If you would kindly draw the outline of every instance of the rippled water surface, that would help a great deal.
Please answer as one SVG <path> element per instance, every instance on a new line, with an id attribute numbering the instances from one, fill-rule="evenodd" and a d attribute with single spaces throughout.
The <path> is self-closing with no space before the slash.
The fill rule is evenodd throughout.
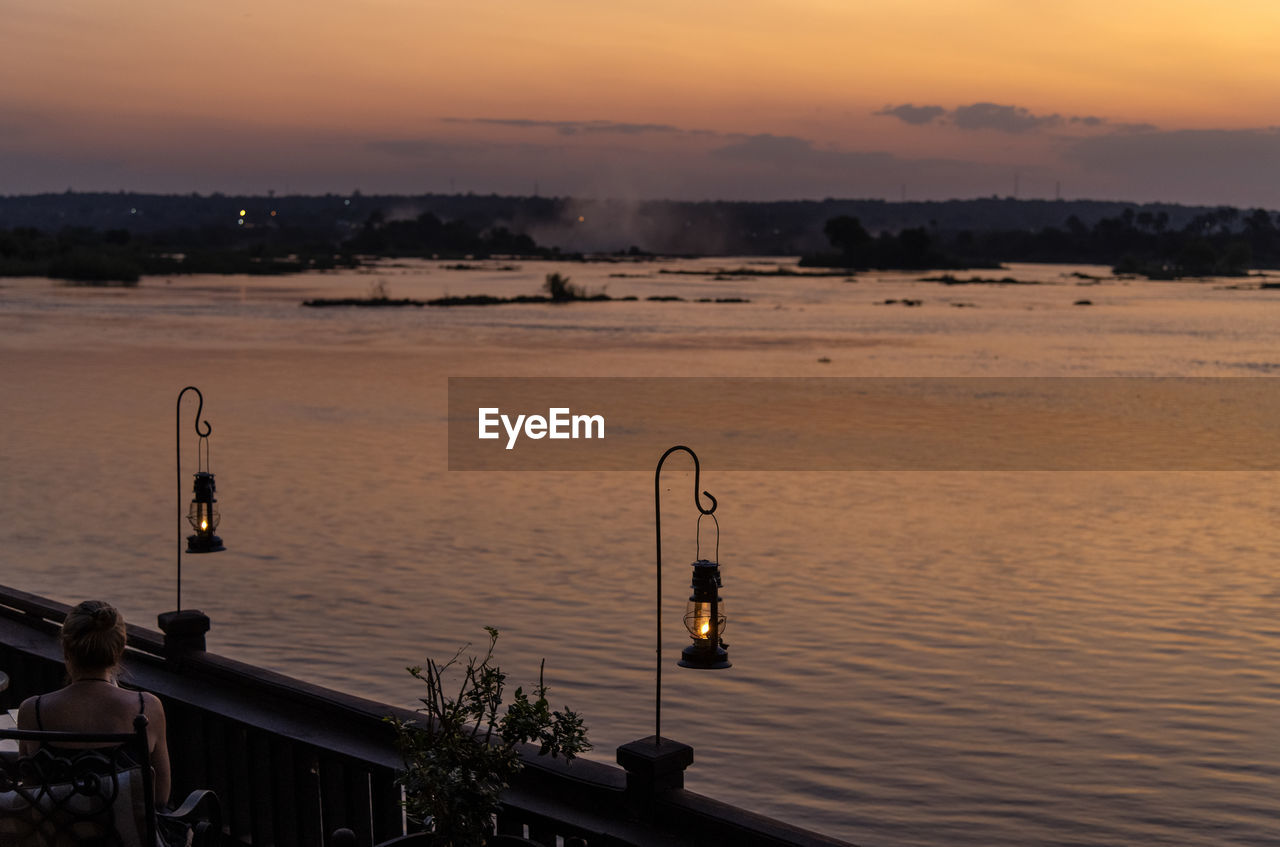
<path id="1" fill-rule="evenodd" d="M 417 694 L 403 667 L 484 639 L 484 624 L 500 628 L 499 658 L 516 679 L 532 680 L 544 655 L 555 699 L 585 712 L 599 759 L 653 730 L 653 522 L 651 473 L 467 473 L 445 470 L 447 376 L 1270 376 L 1280 368 L 1280 293 L 1214 282 L 1158 283 L 1073 277 L 1100 268 L 1012 267 L 1007 274 L 1040 286 L 945 286 L 902 275 L 797 279 L 672 276 L 660 268 L 739 267 L 746 259 L 453 271 L 433 263 L 288 278 L 147 278 L 135 289 L 74 288 L 40 280 L 0 280 L 0 570 L 3 583 L 70 602 L 103 595 L 142 624 L 174 606 L 174 397 L 189 382 L 204 390 L 228 552 L 184 559 L 184 602 L 211 615 L 210 649 L 322 684 L 408 706 Z M 1280 844 L 1280 479 L 1272 472 L 810 472 L 720 472 L 705 454 L 703 485 L 717 496 L 733 669 L 709 674 L 677 669 L 687 562 L 693 559 L 692 474 L 678 457 L 664 470 L 665 644 L 662 733 L 696 746 L 689 788 L 865 845 L 1116 844 Z M 362 296 L 380 279 L 395 297 L 532 293 L 551 269 L 615 296 L 745 297 L 751 303 L 635 302 L 449 309 L 302 309 L 306 296 Z M 194 461 L 190 406 L 183 411 L 184 463 Z"/>

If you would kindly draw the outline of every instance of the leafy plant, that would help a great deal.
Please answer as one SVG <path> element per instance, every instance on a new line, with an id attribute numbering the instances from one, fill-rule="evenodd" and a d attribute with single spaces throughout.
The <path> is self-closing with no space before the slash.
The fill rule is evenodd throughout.
<path id="1" fill-rule="evenodd" d="M 443 665 L 429 659 L 425 668 L 411 666 L 407 671 L 428 687 L 419 710 L 427 716 L 426 725 L 392 718 L 406 767 L 401 777 L 409 817 L 431 827 L 443 847 L 479 847 L 493 834 L 492 816 L 498 811 L 500 793 L 523 767 L 517 745 L 533 742 L 540 745 L 539 754 L 570 759 L 591 748 L 581 716 L 569 709 L 550 710 L 541 664 L 538 684 L 528 693 L 518 686 L 510 703 L 503 707 L 506 676 L 493 659 L 499 631 L 487 626 L 489 645 L 483 658 L 469 657 L 461 671 L 462 679 L 455 696 L 445 692 L 445 675 L 459 664 L 465 646 Z"/>
<path id="2" fill-rule="evenodd" d="M 543 288 L 553 302 L 563 302 L 586 299 L 586 292 L 582 287 L 571 283 L 570 278 L 557 272 L 546 274 Z"/>

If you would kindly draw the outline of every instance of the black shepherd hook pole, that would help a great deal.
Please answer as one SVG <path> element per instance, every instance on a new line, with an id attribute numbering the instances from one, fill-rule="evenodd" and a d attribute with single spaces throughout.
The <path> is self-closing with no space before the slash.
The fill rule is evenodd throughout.
<path id="1" fill-rule="evenodd" d="M 655 718 L 655 745 L 659 745 L 661 741 L 660 727 L 662 652 L 661 642 L 662 576 L 660 486 L 660 474 L 664 463 L 668 456 L 677 451 L 684 451 L 693 458 L 695 472 L 693 496 L 695 505 L 701 515 L 710 515 L 715 512 L 717 505 L 716 498 L 704 490 L 701 494 L 710 500 L 710 508 L 704 508 L 700 502 L 698 490 L 700 485 L 700 462 L 694 451 L 684 445 L 676 445 L 667 450 L 658 461 L 655 471 L 654 485 L 655 497 L 656 559 L 657 578 L 656 583 L 656 646 L 657 656 L 656 667 Z"/>
<path id="2" fill-rule="evenodd" d="M 183 501 L 180 452 L 180 412 L 182 397 L 188 391 L 195 391 L 199 400 L 199 404 L 194 421 L 194 428 L 199 439 L 207 438 L 211 433 L 211 426 L 206 419 L 203 423 L 204 431 L 200 428 L 200 417 L 203 407 L 203 395 L 197 387 L 189 385 L 181 390 L 178 396 L 175 411 L 175 433 L 177 480 L 177 612 L 181 610 L 181 605 L 182 525 L 182 511 Z"/>

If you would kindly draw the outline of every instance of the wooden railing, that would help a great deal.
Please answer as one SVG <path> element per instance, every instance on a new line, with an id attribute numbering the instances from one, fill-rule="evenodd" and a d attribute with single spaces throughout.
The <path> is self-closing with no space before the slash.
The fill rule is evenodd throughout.
<path id="1" fill-rule="evenodd" d="M 213 788 L 223 801 L 225 830 L 232 842 L 261 847 L 298 847 L 328 844 L 335 829 L 354 829 L 358 844 L 371 845 L 406 833 L 396 774 L 400 763 L 388 717 L 415 718 L 415 713 L 313 685 L 240 662 L 199 651 L 167 655 L 163 636 L 155 631 L 130 624 L 125 682 L 159 695 L 166 708 L 175 797 L 197 788 Z M 645 847 L 652 844 L 751 847 L 840 847 L 844 843 L 676 788 L 655 792 L 627 788 L 627 772 L 607 764 L 579 759 L 569 764 L 537 756 L 533 747 L 524 751 L 525 769 L 505 793 L 497 823 L 498 833 L 523 835 L 550 847 L 577 837 L 591 847 Z M 14 708 L 25 697 L 59 688 L 65 679 L 56 632 L 70 607 L 0 585 L 0 668 L 10 676 L 10 689 L 0 695 L 4 708 Z"/>

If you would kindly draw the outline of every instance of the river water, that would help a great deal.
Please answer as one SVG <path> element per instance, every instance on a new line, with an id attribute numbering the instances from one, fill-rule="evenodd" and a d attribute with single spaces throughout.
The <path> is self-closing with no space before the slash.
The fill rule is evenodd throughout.
<path id="1" fill-rule="evenodd" d="M 1166 283 L 1104 279 L 1105 269 L 1017 265 L 1002 273 L 1040 286 L 943 286 L 907 273 L 818 278 L 660 275 L 659 270 L 742 266 L 737 259 L 445 269 L 438 263 L 390 263 L 377 269 L 276 278 L 148 278 L 135 288 L 79 288 L 35 278 L 0 282 L 0 582 L 69 602 L 100 595 L 146 626 L 174 605 L 174 397 L 188 383 L 203 389 L 227 553 L 184 557 L 183 604 L 211 615 L 210 649 L 316 683 L 406 706 L 418 695 L 404 667 L 483 641 L 485 624 L 501 630 L 498 657 L 515 682 L 532 681 L 544 656 L 554 702 L 584 712 L 598 759 L 653 730 L 653 478 L 650 472 L 466 472 L 446 470 L 448 376 L 948 377 L 1269 376 L 1280 370 L 1280 293 L 1218 282 Z M 981 845 L 1280 844 L 1280 479 L 1274 471 L 720 472 L 705 454 L 701 486 L 717 496 L 732 670 L 677 670 L 687 575 L 695 544 L 688 461 L 675 456 L 665 468 L 663 733 L 697 748 L 686 784 L 695 791 L 872 847 Z M 559 269 L 587 288 L 642 301 L 443 309 L 301 309 L 306 296 L 362 296 L 380 281 L 393 297 L 535 293 L 544 274 Z M 190 404 L 182 410 L 184 498 L 195 459 Z M 748 298 L 746 305 L 643 301 L 652 295 Z"/>

